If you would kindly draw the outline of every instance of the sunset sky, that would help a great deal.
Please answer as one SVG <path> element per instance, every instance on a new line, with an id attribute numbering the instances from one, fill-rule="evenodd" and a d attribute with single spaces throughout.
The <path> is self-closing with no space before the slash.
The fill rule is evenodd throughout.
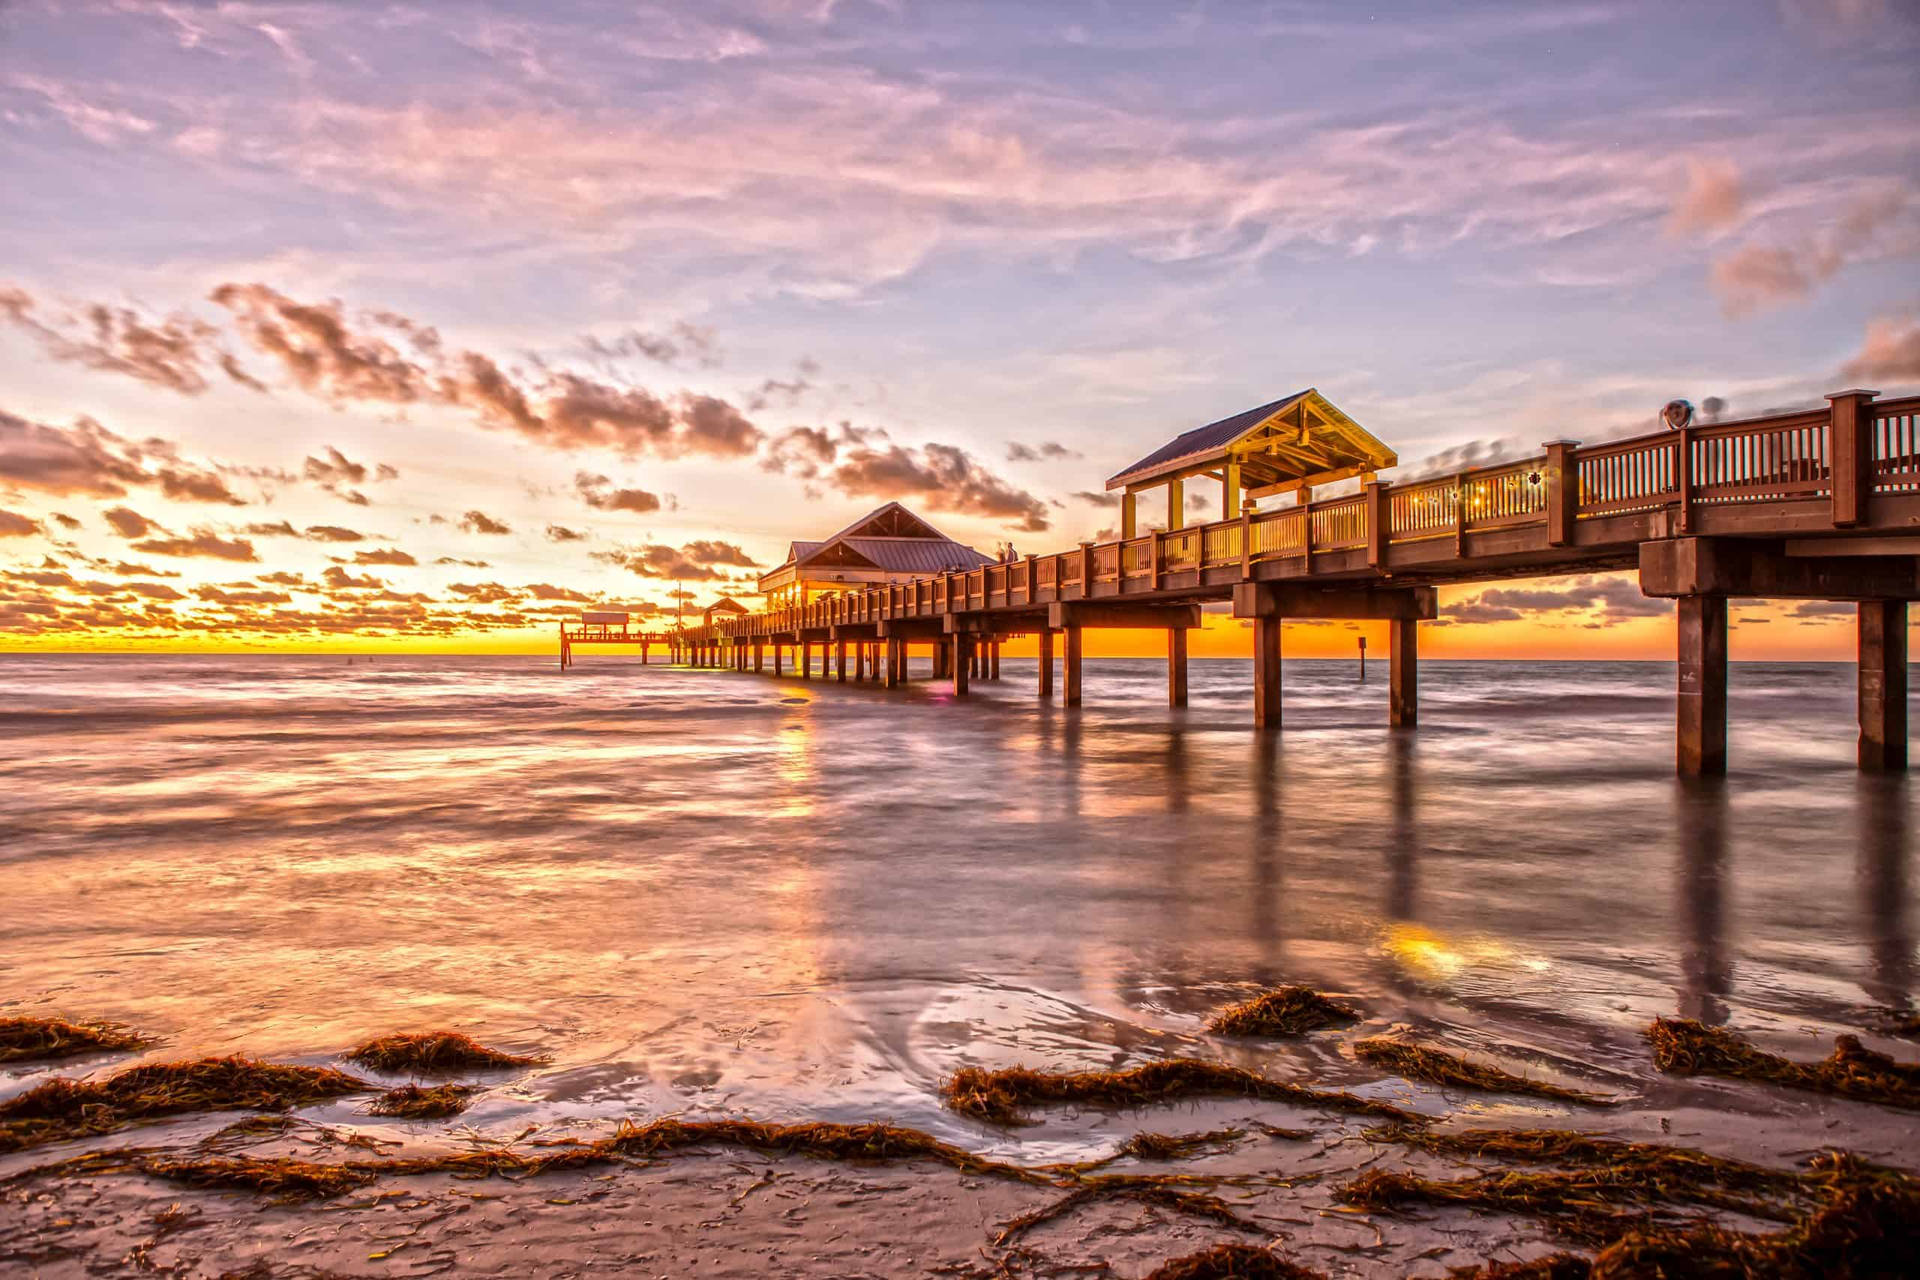
<path id="1" fill-rule="evenodd" d="M 582 606 L 669 609 L 676 579 L 701 603 L 890 498 L 982 549 L 1059 550 L 1117 525 L 1103 480 L 1179 431 L 1310 385 L 1400 452 L 1402 474 L 1648 428 L 1668 398 L 1723 399 L 1727 417 L 1811 404 L 1847 385 L 1910 394 L 1920 383 L 1920 13 L 1903 1 L 1509 5 L 721 3 L 682 4 L 16 3 L 0 11 L 0 649 L 207 648 L 542 650 Z M 1672 615 L 1624 575 L 1449 590 L 1426 651 L 1443 656 L 1672 656 Z M 1735 657 L 1851 657 L 1852 607 L 1813 603 L 1736 609 Z M 1351 652 L 1348 628 L 1290 628 L 1288 653 Z M 1242 629 L 1215 618 L 1198 654 L 1246 652 Z"/>

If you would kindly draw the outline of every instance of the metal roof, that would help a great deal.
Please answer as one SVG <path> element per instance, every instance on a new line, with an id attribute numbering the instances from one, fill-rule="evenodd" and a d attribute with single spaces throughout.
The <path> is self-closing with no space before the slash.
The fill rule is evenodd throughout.
<path id="1" fill-rule="evenodd" d="M 1117 474 L 1107 483 L 1111 486 L 1137 473 L 1151 470 L 1186 457 L 1205 453 L 1222 448 L 1275 413 L 1290 406 L 1309 392 L 1302 390 L 1268 403 L 1185 432 Z"/>
<path id="2" fill-rule="evenodd" d="M 871 538 L 854 537 L 840 540 L 883 570 L 931 573 L 952 569 L 970 569 L 991 562 L 990 558 L 969 547 L 949 539 Z"/>

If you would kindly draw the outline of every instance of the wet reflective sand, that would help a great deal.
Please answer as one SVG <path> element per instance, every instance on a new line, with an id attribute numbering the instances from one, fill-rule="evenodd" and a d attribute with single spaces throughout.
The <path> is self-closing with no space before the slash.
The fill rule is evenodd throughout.
<path id="1" fill-rule="evenodd" d="M 1036 706 L 1031 661 L 958 703 L 929 682 L 903 692 L 591 659 L 564 676 L 539 659 L 62 659 L 0 658 L 0 864 L 5 874 L 4 1010 L 118 1019 L 164 1037 L 152 1060 L 234 1050 L 321 1063 L 377 1032 L 449 1027 L 554 1060 L 484 1098 L 465 1118 L 483 1132 L 669 1112 L 891 1120 L 1026 1162 L 1099 1153 L 1136 1128 L 1193 1129 L 1249 1113 L 1248 1104 L 1200 1104 L 1171 1119 L 1061 1110 L 1012 1135 L 943 1111 L 936 1084 L 962 1064 L 1095 1068 L 1192 1053 L 1462 1115 L 1565 1114 L 1561 1107 L 1412 1086 L 1353 1061 L 1342 1033 L 1293 1042 L 1224 1042 L 1200 1031 L 1216 1007 L 1276 981 L 1350 994 L 1370 1015 L 1354 1037 L 1397 1025 L 1532 1074 L 1631 1098 L 1612 1121 L 1778 1158 L 1822 1144 L 1910 1159 L 1920 1122 L 1876 1107 L 1653 1073 L 1640 1031 L 1657 1014 L 1726 1023 L 1770 1049 L 1808 1058 L 1914 998 L 1913 795 L 1906 781 L 1855 774 L 1850 666 L 1737 665 L 1732 699 L 1733 775 L 1722 784 L 1684 785 L 1671 775 L 1671 668 L 1659 665 L 1426 663 L 1420 729 L 1386 731 L 1384 670 L 1360 686 L 1351 663 L 1288 663 L 1285 731 L 1253 734 L 1247 663 L 1194 662 L 1192 707 L 1170 712 L 1158 662 L 1089 662 L 1084 709 Z M 0 1075 L 5 1094 L 45 1077 L 24 1067 Z M 1907 1059 L 1913 1046 L 1867 1036 Z"/>

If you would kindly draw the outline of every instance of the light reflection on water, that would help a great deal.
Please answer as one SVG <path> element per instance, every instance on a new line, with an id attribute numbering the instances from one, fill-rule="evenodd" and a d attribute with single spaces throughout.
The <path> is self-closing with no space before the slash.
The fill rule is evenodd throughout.
<path id="1" fill-rule="evenodd" d="M 936 692 L 667 669 L 596 657 L 563 676 L 542 659 L 0 658 L 0 856 L 8 897 L 0 959 L 9 1006 L 119 1019 L 166 1036 L 154 1057 L 237 1050 L 322 1060 L 379 1031 L 449 1026 L 555 1058 L 521 1088 L 488 1097 L 474 1122 L 713 1109 L 895 1120 L 965 1134 L 933 1097 L 938 1078 L 964 1062 L 1100 1067 L 1167 1052 L 1203 1052 L 1343 1084 L 1372 1078 L 1324 1041 L 1253 1048 L 1203 1041 L 1205 1013 L 1256 984 L 1293 980 L 1357 996 L 1378 1018 L 1547 1063 L 1590 1064 L 1653 1091 L 1637 1029 L 1657 1013 L 1726 1020 L 1795 1052 L 1913 998 L 1912 796 L 1905 782 L 1854 773 L 1851 667 L 1742 664 L 1734 672 L 1732 779 L 1688 786 L 1671 776 L 1671 667 L 1633 664 L 1425 663 L 1421 729 L 1387 733 L 1383 673 L 1358 686 L 1350 663 L 1288 663 L 1285 732 L 1250 732 L 1248 663 L 1194 662 L 1191 708 L 1169 711 L 1159 662 L 1091 662 L 1081 711 L 1034 705 L 1031 661 L 959 703 Z"/>

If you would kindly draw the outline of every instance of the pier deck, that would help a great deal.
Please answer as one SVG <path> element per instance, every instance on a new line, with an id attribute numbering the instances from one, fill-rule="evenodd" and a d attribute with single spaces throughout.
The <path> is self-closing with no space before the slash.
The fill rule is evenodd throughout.
<path id="1" fill-rule="evenodd" d="M 934 644 L 936 674 L 965 694 L 970 678 L 997 677 L 999 642 L 1014 634 L 1040 637 L 1040 696 L 1051 697 L 1054 640 L 1064 647 L 1064 703 L 1081 700 L 1081 631 L 1088 627 L 1157 628 L 1169 634 L 1169 701 L 1185 702 L 1186 630 L 1200 625 L 1200 605 L 1227 600 L 1254 628 L 1254 720 L 1262 728 L 1280 725 L 1280 627 L 1286 618 L 1388 620 L 1390 625 L 1390 724 L 1408 728 L 1417 721 L 1417 622 L 1437 616 L 1436 586 L 1510 578 L 1637 568 L 1643 593 L 1678 601 L 1678 770 L 1692 775 L 1726 770 L 1727 599 L 1792 598 L 1859 601 L 1859 765 L 1874 770 L 1906 767 L 1907 602 L 1920 592 L 1920 397 L 1879 402 L 1874 392 L 1849 390 L 1820 409 L 1667 431 L 1593 446 L 1553 441 L 1539 457 L 1407 483 L 1368 482 L 1358 494 L 1109 542 L 837 595 L 799 607 L 720 620 L 674 635 L 675 652 L 700 665 L 763 670 L 768 647 L 778 674 L 785 648 L 796 649 L 801 674 L 811 674 L 813 645 L 835 650 L 837 678 L 846 679 L 848 645 L 854 647 L 856 677 L 898 682 L 909 643 Z"/>

